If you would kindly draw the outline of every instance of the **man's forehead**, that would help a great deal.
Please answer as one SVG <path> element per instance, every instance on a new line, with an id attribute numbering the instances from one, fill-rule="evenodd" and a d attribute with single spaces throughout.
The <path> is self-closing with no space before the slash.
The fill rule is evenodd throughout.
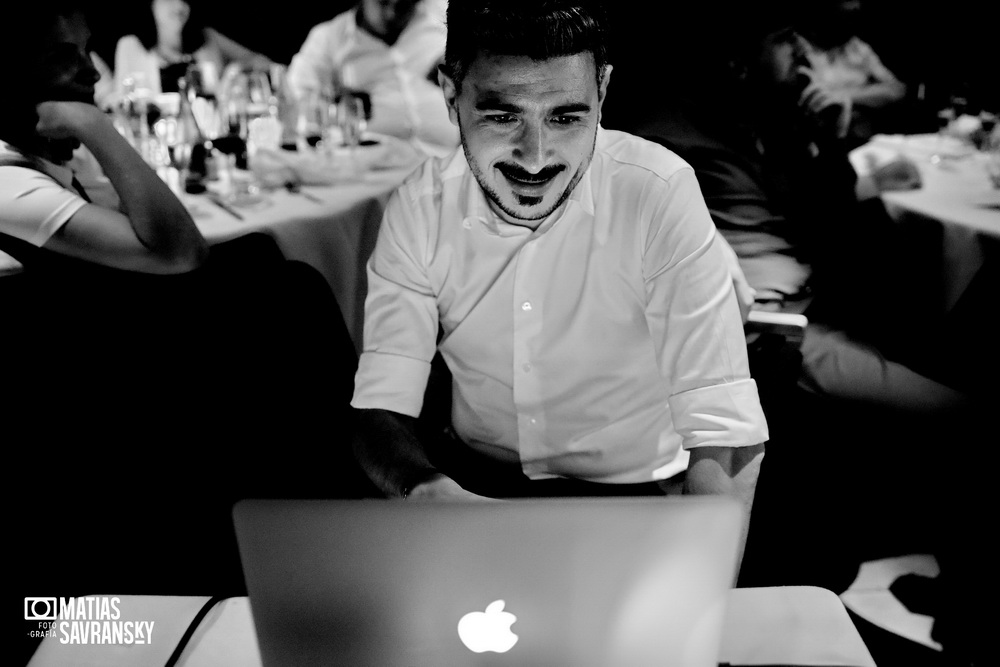
<path id="1" fill-rule="evenodd" d="M 548 93 L 585 97 L 596 91 L 596 68 L 593 57 L 589 52 L 543 59 L 536 59 L 526 56 L 516 56 L 482 52 L 470 63 L 463 80 L 463 87 L 470 90 L 475 97 Z"/>

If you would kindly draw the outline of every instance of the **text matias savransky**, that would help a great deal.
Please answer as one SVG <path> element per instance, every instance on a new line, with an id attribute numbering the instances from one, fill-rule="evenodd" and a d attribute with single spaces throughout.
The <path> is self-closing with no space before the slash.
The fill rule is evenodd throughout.
<path id="1" fill-rule="evenodd" d="M 48 598 L 43 600 L 51 601 L 51 613 L 43 620 L 39 615 L 33 618 L 39 621 L 39 631 L 32 631 L 33 636 L 56 636 L 62 644 L 128 645 L 152 643 L 153 621 L 135 620 L 121 620 L 120 597 L 94 596 L 74 598 Z"/>

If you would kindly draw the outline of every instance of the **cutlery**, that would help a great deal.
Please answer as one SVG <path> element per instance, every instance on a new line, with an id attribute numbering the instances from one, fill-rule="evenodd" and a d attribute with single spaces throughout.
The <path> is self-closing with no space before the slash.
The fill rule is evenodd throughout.
<path id="1" fill-rule="evenodd" d="M 294 181 L 287 181 L 284 186 L 289 193 L 300 195 L 316 203 L 321 204 L 325 202 L 318 197 L 302 190 L 300 184 Z"/>
<path id="2" fill-rule="evenodd" d="M 217 206 L 227 212 L 235 218 L 239 220 L 244 220 L 243 216 L 231 206 L 225 202 L 217 195 L 213 194 L 209 194 L 208 199 Z"/>

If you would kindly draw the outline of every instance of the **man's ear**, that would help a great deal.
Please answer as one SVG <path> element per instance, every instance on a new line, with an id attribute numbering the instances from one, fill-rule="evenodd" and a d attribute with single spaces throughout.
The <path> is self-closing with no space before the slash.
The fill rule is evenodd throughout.
<path id="1" fill-rule="evenodd" d="M 442 90 L 447 107 L 450 120 L 454 125 L 458 126 L 457 94 L 458 95 L 457 87 L 451 76 L 446 73 L 444 66 L 438 66 L 438 82 Z"/>
<path id="2" fill-rule="evenodd" d="M 598 94 L 599 96 L 598 102 L 599 122 L 600 120 L 600 113 L 606 98 L 607 90 L 611 74 L 613 69 L 612 65 L 608 64 L 605 67 L 599 86 Z"/>

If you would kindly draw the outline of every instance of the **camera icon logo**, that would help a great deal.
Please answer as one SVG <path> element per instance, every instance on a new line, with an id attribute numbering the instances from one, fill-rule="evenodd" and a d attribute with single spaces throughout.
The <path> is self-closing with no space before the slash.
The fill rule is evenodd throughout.
<path id="1" fill-rule="evenodd" d="M 31 621 L 52 621 L 57 620 L 58 610 L 58 602 L 56 597 L 24 597 L 24 619 Z"/>

